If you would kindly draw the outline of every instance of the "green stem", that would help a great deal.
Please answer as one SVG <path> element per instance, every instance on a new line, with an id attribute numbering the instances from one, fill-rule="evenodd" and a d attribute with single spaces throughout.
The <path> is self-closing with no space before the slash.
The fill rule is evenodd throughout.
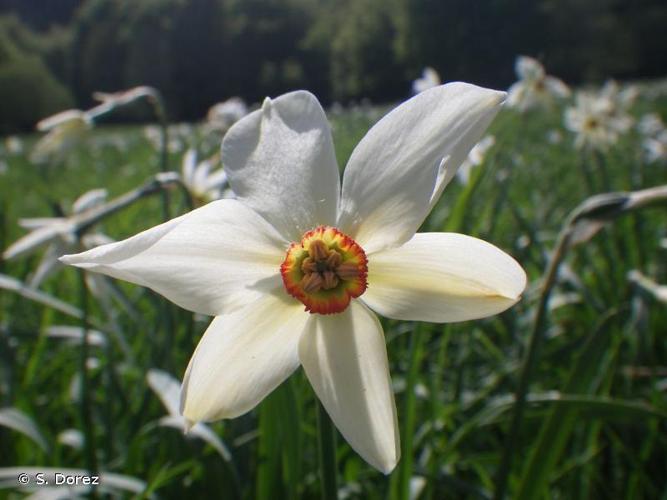
<path id="1" fill-rule="evenodd" d="M 416 402 L 415 387 L 417 383 L 422 356 L 425 334 L 421 325 L 418 325 L 414 332 L 412 332 L 410 340 L 410 362 L 408 375 L 406 383 L 405 404 L 405 410 L 403 435 L 401 440 L 403 448 L 402 453 L 402 460 L 400 470 L 400 485 L 401 485 L 399 498 L 406 500 L 410 499 L 410 480 L 413 474 L 413 440 L 416 418 Z"/>
<path id="2" fill-rule="evenodd" d="M 85 278 L 85 271 L 79 268 L 80 304 L 82 314 L 81 323 L 82 331 L 80 355 L 80 369 L 81 385 L 80 402 L 81 420 L 85 443 L 85 455 L 86 467 L 91 475 L 95 475 L 98 469 L 92 416 L 90 380 L 88 374 L 87 365 L 89 341 L 88 328 L 88 293 Z"/>
<path id="3" fill-rule="evenodd" d="M 324 407 L 318 400 L 317 405 L 318 450 L 319 455 L 321 488 L 321 495 L 323 500 L 334 500 L 338 499 L 337 490 L 336 446 L 336 440 L 335 429 L 331 420 Z"/>

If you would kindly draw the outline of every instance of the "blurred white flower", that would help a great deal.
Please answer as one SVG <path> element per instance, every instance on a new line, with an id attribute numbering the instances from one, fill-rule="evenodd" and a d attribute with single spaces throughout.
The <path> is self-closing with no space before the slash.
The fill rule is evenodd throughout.
<path id="1" fill-rule="evenodd" d="M 543 66 L 536 60 L 527 56 L 518 56 L 515 63 L 515 71 L 519 80 L 509 88 L 508 93 L 507 106 L 517 109 L 521 113 L 537 107 L 542 107 L 552 105 L 555 99 L 566 98 L 571 94 L 568 86 L 558 78 L 547 75 Z"/>
<path id="2" fill-rule="evenodd" d="M 436 70 L 431 67 L 427 67 L 423 69 L 421 77 L 413 81 L 412 85 L 412 89 L 414 94 L 418 94 L 426 90 L 437 86 L 441 84 L 441 80 L 440 76 Z"/>
<path id="3" fill-rule="evenodd" d="M 180 414 L 180 400 L 181 386 L 180 382 L 168 373 L 164 371 L 156 369 L 150 369 L 146 375 L 146 380 L 149 386 L 160 399 L 169 414 L 158 421 L 159 426 L 175 428 L 183 432 L 187 432 L 188 437 L 201 439 L 209 444 L 220 454 L 223 459 L 228 461 L 232 458 L 228 449 L 224 443 L 209 426 L 200 422 L 192 426 L 188 422 L 186 418 Z"/>
<path id="4" fill-rule="evenodd" d="M 223 194 L 223 190 L 227 185 L 227 178 L 226 174 L 222 168 L 212 171 L 213 163 L 214 159 L 203 160 L 197 164 L 197 154 L 195 150 L 189 149 L 183 157 L 181 178 L 183 183 L 193 200 L 195 206 L 200 206 L 211 201 L 221 198 Z"/>
<path id="5" fill-rule="evenodd" d="M 495 137 L 489 134 L 473 147 L 457 172 L 457 178 L 463 185 L 468 184 L 473 167 L 479 166 L 484 162 L 485 156 L 488 151 L 495 143 Z"/>
<path id="6" fill-rule="evenodd" d="M 37 142 L 31 154 L 31 160 L 39 163 L 47 161 L 59 162 L 64 160 L 66 156 L 70 151 L 81 143 L 87 132 L 91 129 L 93 124 L 91 119 L 85 112 L 78 110 L 68 110 L 44 119 L 36 125 L 38 131 L 49 132 Z"/>
<path id="7" fill-rule="evenodd" d="M 658 113 L 652 112 L 654 113 L 647 113 L 642 116 L 637 125 L 637 129 L 639 133 L 645 136 L 654 136 L 665 130 L 665 125 L 661 117 Z"/>
<path id="8" fill-rule="evenodd" d="M 645 138 L 642 144 L 645 155 L 645 158 L 648 163 L 652 163 L 658 161 L 662 161 L 667 159 L 667 130 L 663 130 L 654 137 L 649 137 Z"/>
<path id="9" fill-rule="evenodd" d="M 11 154 L 15 155 L 19 154 L 23 152 L 23 142 L 19 137 L 15 136 L 8 136 L 5 140 L 5 147 L 7 151 Z"/>
<path id="10" fill-rule="evenodd" d="M 207 114 L 207 125 L 209 129 L 225 133 L 236 121 L 248 114 L 248 108 L 245 102 L 239 97 L 232 97 L 227 100 L 216 104 L 211 107 Z"/>
<path id="11" fill-rule="evenodd" d="M 114 241 L 103 233 L 94 233 L 86 234 L 79 238 L 74 232 L 75 222 L 68 217 L 48 217 L 46 218 L 28 218 L 19 220 L 19 225 L 31 231 L 12 244 L 3 253 L 4 260 L 11 260 L 29 254 L 46 245 L 47 247 L 39 264 L 29 280 L 29 286 L 36 288 L 49 276 L 60 268 L 61 264 L 58 259 L 64 254 L 81 249 L 91 248 Z M 79 215 L 106 202 L 107 191 L 103 189 L 96 189 L 87 192 L 81 196 L 73 203 L 71 212 L 72 216 Z"/>
<path id="12" fill-rule="evenodd" d="M 352 152 L 341 183 L 331 132 L 324 112 L 314 95 L 302 90 L 264 101 L 262 108 L 246 116 L 228 131 L 221 146 L 228 179 L 238 199 L 219 200 L 120 242 L 62 258 L 63 262 L 150 287 L 189 310 L 215 316 L 192 357 L 181 388 L 180 413 L 192 423 L 239 416 L 251 410 L 300 366 L 333 421 L 347 441 L 368 463 L 387 474 L 395 468 L 400 452 L 397 417 L 382 326 L 372 310 L 393 319 L 450 322 L 485 317 L 506 310 L 519 300 L 527 282 L 525 272 L 513 258 L 489 243 L 457 233 L 415 233 L 501 106 L 506 94 L 459 82 L 432 88 L 403 103 L 375 124 Z"/>
<path id="13" fill-rule="evenodd" d="M 587 147 L 592 149 L 605 150 L 616 143 L 621 135 L 627 132 L 632 126 L 633 120 L 609 95 L 608 91 L 598 94 L 582 91 L 576 94 L 575 106 L 566 109 L 564 119 L 566 128 L 576 134 L 575 145 L 579 148 Z"/>

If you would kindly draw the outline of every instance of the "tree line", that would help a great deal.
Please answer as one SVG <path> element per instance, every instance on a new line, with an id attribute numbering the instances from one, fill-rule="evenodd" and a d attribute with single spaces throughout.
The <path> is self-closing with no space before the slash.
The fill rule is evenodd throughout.
<path id="1" fill-rule="evenodd" d="M 571 83 L 600 80 L 610 76 L 621 78 L 655 77 L 664 75 L 664 49 L 667 45 L 667 6 L 663 0 L 597 0 L 375 0 L 127 0 L 6 0 L 0 16 L 0 98 L 6 108 L 0 119 L 0 133 L 29 128 L 42 116 L 67 106 L 89 106 L 93 90 L 113 91 L 141 84 L 156 86 L 166 98 L 171 119 L 188 120 L 201 118 L 210 104 L 236 94 L 251 102 L 295 88 L 308 88 L 325 102 L 369 99 L 381 102 L 407 97 L 411 82 L 425 65 L 435 67 L 445 80 L 464 80 L 504 89 L 514 80 L 513 64 L 516 54 L 527 54 L 541 59 L 550 71 Z"/>

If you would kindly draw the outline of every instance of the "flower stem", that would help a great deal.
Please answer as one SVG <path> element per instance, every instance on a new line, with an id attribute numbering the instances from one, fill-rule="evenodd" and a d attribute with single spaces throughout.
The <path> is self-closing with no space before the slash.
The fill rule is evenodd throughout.
<path id="1" fill-rule="evenodd" d="M 335 429 L 331 420 L 324 407 L 318 400 L 317 405 L 318 450 L 319 455 L 321 488 L 321 495 L 323 500 L 334 500 L 338 499 L 337 490 L 336 448 L 336 440 Z"/>
<path id="2" fill-rule="evenodd" d="M 90 380 L 88 376 L 87 364 L 89 340 L 88 331 L 88 293 L 85 278 L 85 271 L 79 268 L 80 304 L 82 313 L 81 320 L 81 326 L 82 330 L 80 356 L 80 373 L 81 381 L 80 406 L 82 427 L 85 440 L 85 455 L 86 467 L 91 475 L 95 475 L 98 469 L 97 462 L 91 406 L 91 399 Z"/>

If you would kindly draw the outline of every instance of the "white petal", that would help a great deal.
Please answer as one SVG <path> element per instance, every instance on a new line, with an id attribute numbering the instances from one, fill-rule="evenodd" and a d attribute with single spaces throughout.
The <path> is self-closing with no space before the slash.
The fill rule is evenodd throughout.
<path id="1" fill-rule="evenodd" d="M 332 420 L 345 439 L 356 452 L 371 465 L 387 475 L 394 468 L 400 456 L 399 434 L 394 399 L 389 372 L 385 342 L 381 326 L 376 316 L 358 301 L 353 301 L 343 313 L 328 316 L 314 315 L 309 322 L 299 344 L 299 356 L 307 377 Z"/>
<path id="2" fill-rule="evenodd" d="M 397 246 L 408 240 L 416 232 L 444 187 L 454 175 L 455 171 L 498 111 L 506 94 L 458 82 L 429 89 L 412 98 L 388 114 L 369 131 L 353 152 L 345 170 L 338 227 L 353 238 L 369 253 L 388 247 Z M 436 177 L 443 157 L 442 177 L 436 186 Z"/>
<path id="3" fill-rule="evenodd" d="M 99 188 L 101 189 L 94 189 L 87 192 L 82 195 L 73 203 L 72 210 L 73 213 L 80 213 L 97 206 L 103 204 L 106 200 L 108 193 L 106 189 Z"/>
<path id="4" fill-rule="evenodd" d="M 568 86 L 564 82 L 557 78 L 549 76 L 544 78 L 544 83 L 549 92 L 555 96 L 561 98 L 566 98 L 570 96 L 571 92 Z"/>
<path id="5" fill-rule="evenodd" d="M 211 324 L 200 341 L 191 359 L 184 378 L 181 396 L 181 412 L 189 420 L 193 422 L 232 418 L 248 412 L 292 373 L 299 366 L 298 351 L 298 342 L 310 315 L 303 310 L 303 305 L 280 291 L 276 296 L 270 294 L 233 313 L 216 317 Z"/>
<path id="6" fill-rule="evenodd" d="M 435 322 L 453 322 L 481 318 L 504 311 L 519 300 L 526 284 L 526 275 L 518 263 L 510 256 L 491 244 L 472 237 L 454 233 L 419 233 L 402 247 L 374 254 L 369 261 L 368 288 L 362 297 L 363 301 L 381 315 L 396 319 Z"/>
<path id="7" fill-rule="evenodd" d="M 261 109 L 249 114 L 234 125 L 225 136 L 222 146 L 222 159 L 232 189 L 239 198 L 264 217 L 289 241 L 299 241 L 305 232 L 319 225 L 334 225 L 340 187 L 338 169 L 330 129 L 325 114 L 316 98 L 308 92 L 299 91 L 283 95 L 274 100 L 266 99 Z"/>
<path id="8" fill-rule="evenodd" d="M 535 59 L 527 56 L 518 56 L 515 63 L 515 70 L 518 77 L 525 80 L 535 80 L 543 77 L 545 73 L 544 67 Z"/>
<path id="9" fill-rule="evenodd" d="M 63 262 L 148 287 L 163 295 L 180 306 L 202 314 L 215 315 L 241 307 L 258 298 L 265 291 L 280 285 L 279 267 L 284 257 L 287 244 L 265 220 L 236 200 L 221 200 L 138 234 L 126 240 L 99 247 L 79 254 L 62 257 Z"/>
<path id="10" fill-rule="evenodd" d="M 183 158 L 182 163 L 182 170 L 183 182 L 188 186 L 192 184 L 193 182 L 196 164 L 197 155 L 196 151 L 192 149 L 188 149 Z"/>
<path id="11" fill-rule="evenodd" d="M 157 369 L 150 369 L 145 376 L 148 384 L 151 388 L 158 396 L 170 415 L 180 415 L 179 409 L 180 393 L 180 382 L 167 372 Z"/>
<path id="12" fill-rule="evenodd" d="M 2 255 L 6 261 L 31 252 L 43 245 L 52 241 L 71 231 L 73 225 L 65 219 L 57 219 L 57 222 L 37 228 L 21 238 L 8 247 Z"/>

